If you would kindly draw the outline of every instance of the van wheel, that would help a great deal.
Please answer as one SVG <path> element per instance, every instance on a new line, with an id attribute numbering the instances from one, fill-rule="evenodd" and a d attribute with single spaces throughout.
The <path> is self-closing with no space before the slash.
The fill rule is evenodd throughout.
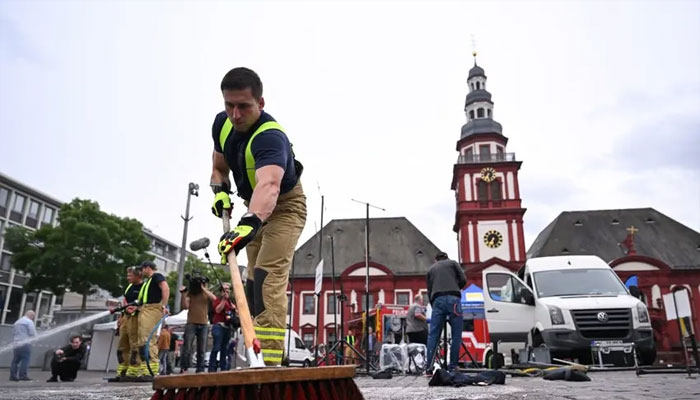
<path id="1" fill-rule="evenodd" d="M 493 352 L 489 350 L 486 355 L 484 359 L 484 367 L 490 369 L 492 368 L 492 362 Z"/>
<path id="2" fill-rule="evenodd" d="M 652 365 L 656 359 L 656 349 L 653 349 L 645 351 L 640 351 L 638 352 L 639 358 L 639 362 L 643 365 Z"/>
<path id="3" fill-rule="evenodd" d="M 544 342 L 541 334 L 539 331 L 535 331 L 533 335 L 533 347 L 540 347 L 544 345 Z"/>
<path id="4" fill-rule="evenodd" d="M 311 362 L 308 360 L 304 360 L 303 365 L 304 368 L 307 368 L 311 366 Z"/>

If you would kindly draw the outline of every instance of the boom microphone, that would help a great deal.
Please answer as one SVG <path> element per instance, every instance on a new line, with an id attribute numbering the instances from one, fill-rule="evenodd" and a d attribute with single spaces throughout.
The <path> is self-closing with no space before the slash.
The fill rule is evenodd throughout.
<path id="1" fill-rule="evenodd" d="M 194 241 L 190 243 L 190 248 L 192 251 L 196 251 L 201 249 L 205 249 L 209 246 L 210 242 L 209 238 L 204 237 L 204 238 L 199 239 Z"/>

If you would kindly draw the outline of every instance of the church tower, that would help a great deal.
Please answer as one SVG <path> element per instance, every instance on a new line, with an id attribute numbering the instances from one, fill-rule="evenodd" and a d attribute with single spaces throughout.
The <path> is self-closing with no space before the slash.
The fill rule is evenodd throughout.
<path id="1" fill-rule="evenodd" d="M 524 264 L 526 252 L 523 229 L 523 216 L 526 210 L 522 208 L 518 180 L 518 172 L 522 163 L 516 160 L 515 154 L 506 150 L 508 138 L 502 135 L 502 126 L 494 120 L 494 105 L 491 94 L 487 90 L 487 77 L 483 68 L 477 65 L 475 52 L 474 66 L 468 71 L 468 89 L 464 109 L 467 122 L 463 125 L 456 149 L 459 153 L 453 172 L 452 188 L 456 196 L 455 230 L 458 240 L 459 259 L 471 279 L 481 280 L 480 270 L 496 265 L 515 271 Z"/>

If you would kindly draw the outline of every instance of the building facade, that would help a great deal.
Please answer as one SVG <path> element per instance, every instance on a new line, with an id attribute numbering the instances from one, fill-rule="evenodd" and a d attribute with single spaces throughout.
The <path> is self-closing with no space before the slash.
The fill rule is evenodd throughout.
<path id="1" fill-rule="evenodd" d="M 491 94 L 486 90 L 487 79 L 484 69 L 478 66 L 475 62 L 468 75 L 468 89 L 464 109 L 467 121 L 461 130 L 461 135 L 456 146 L 459 156 L 453 170 L 452 188 L 455 192 L 456 208 L 454 230 L 457 234 L 459 258 L 469 281 L 481 286 L 481 273 L 485 268 L 496 267 L 515 271 L 525 264 L 525 248 L 523 218 L 526 209 L 522 207 L 518 179 L 518 173 L 522 163 L 516 160 L 515 154 L 507 151 L 508 138 L 502 135 L 502 125 L 494 120 L 494 105 Z"/>
<path id="2" fill-rule="evenodd" d="M 292 328 L 297 331 L 304 342 L 310 346 L 316 343 L 317 310 L 321 310 L 318 320 L 320 328 L 318 343 L 329 343 L 334 341 L 335 326 L 359 317 L 364 309 L 367 273 L 369 269 L 369 309 L 379 304 L 411 305 L 414 295 L 426 294 L 426 273 L 439 249 L 406 218 L 394 218 L 375 218 L 369 220 L 369 268 L 365 264 L 365 219 L 344 219 L 331 221 L 318 233 L 304 243 L 295 253 L 288 294 Z M 315 270 L 322 258 L 324 262 L 321 297 L 315 295 Z M 334 283 L 337 295 L 342 293 L 347 300 L 340 302 L 334 301 L 333 291 Z M 319 257 L 320 237 L 323 237 L 323 256 Z"/>
<path id="3" fill-rule="evenodd" d="M 0 172 L 0 304 L 2 308 L 0 315 L 0 324 L 12 324 L 23 315 L 26 310 L 36 310 L 37 327 L 50 323 L 57 297 L 48 291 L 26 293 L 22 287 L 28 277 L 11 267 L 11 252 L 5 249 L 4 234 L 6 228 L 14 226 L 20 226 L 33 230 L 37 229 L 46 224 L 55 225 L 58 211 L 62 203 L 58 200 L 7 176 Z"/>
<path id="4" fill-rule="evenodd" d="M 11 325 L 28 310 L 35 310 L 37 314 L 36 319 L 38 329 L 71 321 L 78 318 L 82 300 L 82 295 L 68 292 L 61 296 L 57 296 L 47 291 L 26 293 L 23 288 L 27 276 L 12 268 L 11 252 L 5 248 L 4 235 L 6 227 L 19 226 L 34 230 L 46 224 L 55 225 L 62 202 L 0 172 L 0 303 L 3 307 L 0 316 L 0 325 Z M 144 234 L 152 241 L 149 253 L 155 257 L 154 261 L 164 275 L 177 270 L 179 255 L 179 246 L 163 238 L 144 228 Z M 106 310 L 105 301 L 112 296 L 105 291 L 99 289 L 97 293 L 88 297 L 87 306 L 88 313 Z"/>

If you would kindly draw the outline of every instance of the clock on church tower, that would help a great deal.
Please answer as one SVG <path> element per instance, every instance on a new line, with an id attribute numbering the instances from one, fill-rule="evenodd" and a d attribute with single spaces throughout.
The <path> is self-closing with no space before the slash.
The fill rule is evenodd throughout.
<path id="1" fill-rule="evenodd" d="M 503 128 L 494 118 L 494 104 L 491 93 L 486 90 L 487 80 L 484 69 L 477 65 L 475 56 L 474 65 L 469 71 L 467 82 L 468 88 L 464 109 L 466 118 L 456 148 L 459 153 L 457 162 L 454 166 L 452 188 L 456 193 L 456 209 L 454 229 L 458 236 L 459 261 L 470 272 L 496 265 L 515 270 L 525 263 L 525 248 L 523 228 L 523 216 L 526 210 L 522 208 L 519 190 L 518 175 L 522 162 L 516 160 L 515 154 L 507 151 L 508 138 L 503 135 Z"/>

